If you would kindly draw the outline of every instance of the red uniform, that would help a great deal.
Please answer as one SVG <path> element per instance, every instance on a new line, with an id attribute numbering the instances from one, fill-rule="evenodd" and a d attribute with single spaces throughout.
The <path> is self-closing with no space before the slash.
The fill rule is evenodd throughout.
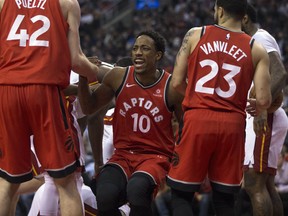
<path id="1" fill-rule="evenodd" d="M 70 52 L 67 40 L 68 24 L 62 15 L 59 0 L 51 0 L 47 1 L 39 0 L 34 1 L 5 1 L 0 16 L 0 25 L 1 29 L 0 40 L 0 57 L 1 61 L 0 68 L 0 84 L 55 84 L 64 87 L 69 86 L 69 79 L 71 68 Z M 17 4 L 17 2 L 28 2 L 25 4 Z"/>
<path id="2" fill-rule="evenodd" d="M 113 119 L 113 132 L 115 151 L 108 163 L 112 163 L 116 164 L 122 168 L 128 178 L 135 172 L 144 172 L 149 174 L 155 181 L 155 183 L 159 183 L 164 179 L 169 167 L 169 159 L 171 158 L 174 147 L 174 140 L 171 120 L 172 118 L 172 112 L 168 107 L 166 95 L 167 88 L 171 75 L 162 70 L 161 75 L 157 81 L 151 85 L 145 86 L 138 81 L 134 75 L 134 67 L 130 66 L 127 70 L 124 80 L 118 93 L 116 99 L 116 104 Z"/>
<path id="3" fill-rule="evenodd" d="M 230 31 L 222 27 L 216 25 L 203 27 L 201 38 L 195 49 L 188 58 L 188 84 L 183 102 L 183 107 L 185 111 L 183 127 L 180 142 L 175 148 L 175 156 L 172 162 L 172 166 L 168 178 L 168 184 L 179 189 L 183 187 L 194 192 L 198 190 L 207 173 L 212 185 L 224 189 L 228 186 L 228 190 L 239 187 L 242 177 L 242 164 L 244 157 L 245 125 L 245 110 L 247 98 L 247 93 L 249 89 L 254 75 L 254 69 L 251 54 L 252 38 L 244 33 Z"/>
<path id="4" fill-rule="evenodd" d="M 69 46 L 67 40 L 68 24 L 62 15 L 59 0 L 9 1 L 5 0 L 0 16 L 0 27 L 1 31 L 0 38 L 0 57 L 1 61 L 0 68 L 0 110 L 0 176 L 11 182 L 20 183 L 32 178 L 32 173 L 30 153 L 30 135 L 34 135 L 35 150 L 42 167 L 53 177 L 62 177 L 74 171 L 77 165 L 78 155 L 75 151 L 75 139 L 73 139 L 73 131 L 70 126 L 70 120 L 65 103 L 65 98 L 61 90 L 69 84 L 69 78 L 71 67 Z"/>

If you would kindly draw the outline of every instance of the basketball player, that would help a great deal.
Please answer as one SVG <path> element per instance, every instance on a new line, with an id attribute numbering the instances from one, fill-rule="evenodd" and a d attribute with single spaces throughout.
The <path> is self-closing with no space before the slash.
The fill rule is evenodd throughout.
<path id="1" fill-rule="evenodd" d="M 256 100 L 251 101 L 251 105 L 257 108 L 258 112 L 261 112 L 270 106 L 271 100 L 269 66 L 269 58 L 264 48 L 241 30 L 241 21 L 246 11 L 247 2 L 243 0 L 216 0 L 214 8 L 214 20 L 218 24 L 214 25 L 192 28 L 187 32 L 177 55 L 172 80 L 173 86 L 184 95 L 183 104 L 184 111 L 182 132 L 179 136 L 179 141 L 176 146 L 171 168 L 168 175 L 167 182 L 172 189 L 172 200 L 173 216 L 183 215 L 188 216 L 193 215 L 192 204 L 194 193 L 200 189 L 200 185 L 208 174 L 212 189 L 212 198 L 217 216 L 234 216 L 234 195 L 240 188 L 243 173 L 242 168 L 244 156 L 246 104 L 248 91 L 253 80 L 256 91 Z"/>
<path id="2" fill-rule="evenodd" d="M 248 6 L 247 13 L 244 17 L 242 23 L 243 30 L 264 46 L 268 53 L 270 60 L 271 85 L 272 101 L 273 101 L 271 107 L 264 113 L 265 115 L 256 116 L 255 118 L 247 114 L 246 123 L 246 132 L 245 155 L 244 166 L 245 170 L 244 175 L 244 187 L 251 200 L 254 216 L 268 216 L 272 215 L 277 216 L 283 216 L 283 208 L 281 198 L 276 190 L 274 180 L 276 173 L 278 159 L 287 133 L 288 125 L 288 121 L 287 116 L 283 108 L 281 108 L 283 97 L 282 89 L 285 87 L 285 82 L 287 75 L 287 73 L 282 62 L 280 50 L 276 41 L 267 31 L 260 29 L 257 23 L 257 13 L 255 8 L 249 4 Z M 262 123 L 264 119 L 268 124 L 267 132 L 259 135 L 257 130 L 263 128 Z M 254 122 L 257 137 L 253 129 L 253 120 Z"/>
<path id="3" fill-rule="evenodd" d="M 98 70 L 97 66 L 89 62 L 81 50 L 78 30 L 80 23 L 80 8 L 77 0 L 23 1 L 0 0 L 0 25 L 1 33 L 0 37 L 1 49 L 0 84 L 1 104 L 6 106 L 0 106 L 0 135 L 1 139 L 0 146 L 0 155 L 1 159 L 0 168 L 0 216 L 8 215 L 11 209 L 14 196 L 20 184 L 33 178 L 31 166 L 30 149 L 30 135 L 34 135 L 35 150 L 43 168 L 53 177 L 59 193 L 62 216 L 83 215 L 83 210 L 73 173 L 77 168 L 79 154 L 73 150 L 75 143 L 71 140 L 72 132 L 68 122 L 67 109 L 63 104 L 65 99 L 61 90 L 69 86 L 69 76 L 71 69 L 91 80 L 95 79 Z"/>
<path id="4" fill-rule="evenodd" d="M 79 84 L 79 99 L 84 113 L 92 113 L 99 109 L 112 100 L 115 95 L 116 101 L 113 119 L 113 141 L 115 149 L 114 154 L 104 166 L 97 177 L 97 184 L 96 193 L 99 215 L 102 216 L 111 215 L 116 216 L 121 215 L 117 208 L 128 201 L 131 209 L 130 216 L 139 215 L 151 216 L 152 212 L 151 205 L 153 194 L 157 191 L 157 187 L 163 182 L 170 166 L 170 161 L 174 147 L 174 141 L 172 125 L 173 110 L 180 120 L 182 112 L 181 105 L 182 97 L 171 86 L 170 80 L 171 76 L 169 73 L 157 68 L 157 64 L 163 57 L 165 50 L 165 40 L 161 35 L 153 31 L 145 31 L 138 34 L 132 50 L 132 56 L 133 66 L 125 67 L 116 67 L 109 72 L 104 78 L 99 88 L 92 93 L 89 88 L 86 78 L 81 77 Z"/>

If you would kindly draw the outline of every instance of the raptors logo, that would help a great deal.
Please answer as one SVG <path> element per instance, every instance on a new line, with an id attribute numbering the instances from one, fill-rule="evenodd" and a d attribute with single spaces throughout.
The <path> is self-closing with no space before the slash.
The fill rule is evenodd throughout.
<path id="1" fill-rule="evenodd" d="M 171 162 L 172 166 L 177 166 L 179 163 L 179 157 L 178 153 L 174 152 L 172 157 Z"/>
<path id="2" fill-rule="evenodd" d="M 68 136 L 66 140 L 65 145 L 66 151 L 70 152 L 74 151 L 74 143 L 71 137 L 72 136 Z"/>

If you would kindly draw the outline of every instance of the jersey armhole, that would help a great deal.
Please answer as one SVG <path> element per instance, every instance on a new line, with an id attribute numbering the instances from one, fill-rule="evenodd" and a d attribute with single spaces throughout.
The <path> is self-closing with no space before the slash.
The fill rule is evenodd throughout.
<path id="1" fill-rule="evenodd" d="M 170 75 L 167 80 L 166 84 L 165 93 L 165 102 L 167 107 L 170 112 L 173 112 L 174 108 L 174 106 L 170 106 L 168 99 L 168 94 L 170 93 L 168 93 L 170 85 L 171 79 L 172 79 L 172 75 Z"/>
<path id="2" fill-rule="evenodd" d="M 205 34 L 206 26 L 203 26 L 201 30 L 200 38 L 203 38 L 201 37 Z"/>
<path id="3" fill-rule="evenodd" d="M 123 89 L 123 87 L 128 77 L 128 73 L 130 69 L 130 66 L 128 66 L 127 68 L 126 66 L 125 76 L 124 74 L 123 79 L 119 87 L 115 93 L 116 98 L 117 97 L 122 89 Z"/>
<path id="4" fill-rule="evenodd" d="M 251 50 L 254 44 L 255 40 L 254 38 L 251 38 L 250 42 L 250 46 Z"/>

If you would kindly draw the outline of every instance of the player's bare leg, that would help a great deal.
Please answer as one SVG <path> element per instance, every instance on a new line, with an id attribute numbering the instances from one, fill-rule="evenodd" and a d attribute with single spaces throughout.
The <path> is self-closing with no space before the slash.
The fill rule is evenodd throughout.
<path id="1" fill-rule="evenodd" d="M 273 216 L 284 216 L 284 213 L 283 204 L 279 194 L 276 189 L 274 181 L 275 177 L 276 176 L 270 175 L 268 176 L 268 180 L 266 184 L 273 206 Z"/>
<path id="2" fill-rule="evenodd" d="M 15 216 L 16 214 L 16 210 L 17 204 L 19 200 L 19 195 L 17 194 L 16 193 L 12 199 L 12 201 L 10 211 L 9 216 Z"/>
<path id="3" fill-rule="evenodd" d="M 273 210 L 272 203 L 270 197 L 270 196 L 266 187 L 266 183 L 268 179 L 268 174 L 264 173 L 258 173 L 253 170 L 254 169 L 249 169 L 248 171 L 244 173 L 244 182 L 245 189 L 251 200 L 252 205 L 253 209 L 253 216 L 272 216 L 273 214 Z"/>
<path id="4" fill-rule="evenodd" d="M 79 216 L 84 215 L 83 206 L 80 195 L 78 191 L 74 173 L 71 174 L 63 178 L 58 179 L 54 179 L 55 184 L 58 190 L 60 202 L 60 206 L 61 214 L 63 216 Z"/>
<path id="5" fill-rule="evenodd" d="M 14 197 L 18 189 L 20 184 L 14 184 L 10 183 L 2 178 L 0 178 L 0 201 L 1 205 L 0 212 L 0 216 L 5 216 L 9 215 L 11 211 L 13 212 L 13 210 L 11 210 L 12 207 L 16 207 L 13 204 Z"/>

